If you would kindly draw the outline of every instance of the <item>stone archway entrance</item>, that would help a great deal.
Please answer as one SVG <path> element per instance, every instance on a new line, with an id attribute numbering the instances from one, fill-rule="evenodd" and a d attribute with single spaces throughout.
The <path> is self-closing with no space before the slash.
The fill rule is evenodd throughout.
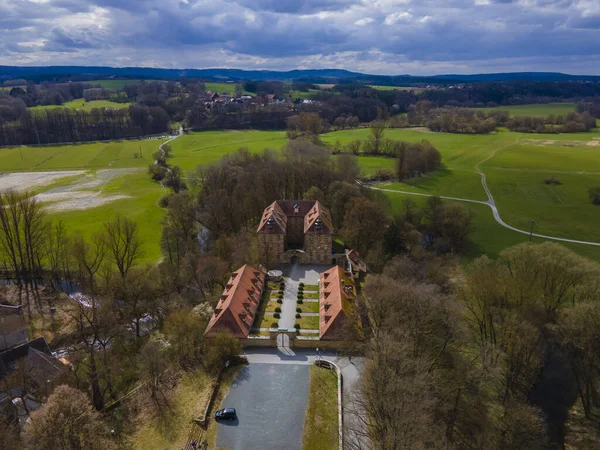
<path id="1" fill-rule="evenodd" d="M 271 339 L 275 339 L 276 343 L 278 349 L 283 350 L 288 350 L 294 347 L 294 343 L 296 335 L 296 330 L 291 331 L 288 329 L 280 329 L 271 331 Z"/>

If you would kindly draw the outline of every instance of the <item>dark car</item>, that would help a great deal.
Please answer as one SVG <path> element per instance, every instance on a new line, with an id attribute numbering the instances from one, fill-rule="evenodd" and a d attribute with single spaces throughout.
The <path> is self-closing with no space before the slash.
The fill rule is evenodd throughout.
<path id="1" fill-rule="evenodd" d="M 215 420 L 219 421 L 220 420 L 234 420 L 237 418 L 236 411 L 234 408 L 224 408 L 226 409 L 222 409 L 215 412 Z"/>

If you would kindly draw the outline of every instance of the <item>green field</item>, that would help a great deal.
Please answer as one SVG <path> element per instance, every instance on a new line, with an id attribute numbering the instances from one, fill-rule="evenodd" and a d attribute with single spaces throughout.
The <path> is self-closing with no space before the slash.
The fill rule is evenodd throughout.
<path id="1" fill-rule="evenodd" d="M 162 80 L 150 80 L 132 79 L 130 80 L 94 80 L 84 82 L 94 85 L 99 85 L 104 88 L 109 89 L 121 89 L 130 84 L 137 84 L 142 81 L 151 82 L 167 82 Z"/>
<path id="2" fill-rule="evenodd" d="M 287 142 L 285 132 L 273 131 L 210 131 L 193 133 L 180 137 L 172 142 L 173 156 L 169 163 L 173 165 L 178 165 L 185 170 L 195 169 L 197 165 L 205 165 L 219 161 L 224 155 L 236 152 L 239 148 L 247 148 L 252 152 L 261 152 L 266 148 L 278 150 Z"/>
<path id="3" fill-rule="evenodd" d="M 411 86 L 405 87 L 397 86 L 375 85 L 369 85 L 369 87 L 373 88 L 373 89 L 385 91 L 400 90 L 411 90 L 417 92 L 421 92 L 425 89 L 424 88 L 416 87 L 409 87 Z"/>
<path id="4" fill-rule="evenodd" d="M 88 102 L 82 99 L 78 99 L 59 105 L 42 105 L 28 108 L 33 111 L 35 111 L 58 108 L 63 107 L 74 109 L 91 110 L 95 108 L 103 108 L 120 109 L 129 108 L 133 103 L 118 103 L 105 100 L 95 100 Z"/>
<path id="5" fill-rule="evenodd" d="M 599 242 L 600 207 L 593 206 L 587 197 L 588 188 L 600 186 L 600 133 L 553 135 L 524 134 L 501 131 L 495 134 L 475 136 L 424 132 L 412 130 L 388 129 L 384 137 L 412 142 L 428 139 L 442 154 L 443 168 L 418 179 L 380 185 L 384 189 L 483 201 L 487 200 L 479 175 L 475 172 L 477 165 L 487 176 L 488 186 L 494 196 L 502 218 L 508 224 L 524 230 L 529 230 L 530 220 L 535 220 L 535 232 L 552 236 Z M 0 149 L 0 170 L 6 172 L 72 170 L 139 169 L 133 172 L 121 171 L 102 184 L 101 195 L 124 195 L 128 197 L 85 210 L 53 212 L 52 217 L 64 219 L 69 227 L 91 234 L 100 230 L 103 222 L 120 211 L 138 221 L 142 234 L 148 245 L 146 256 L 148 261 L 159 258 L 160 220 L 163 213 L 156 203 L 164 191 L 158 184 L 151 182 L 145 170 L 161 140 L 142 140 L 49 147 L 27 147 Z M 184 135 L 172 141 L 173 155 L 170 163 L 189 171 L 200 165 L 212 164 L 241 148 L 247 148 L 253 153 L 268 148 L 278 151 L 287 141 L 283 131 L 208 131 Z M 527 240 L 528 236 L 504 228 L 494 221 L 490 208 L 482 204 L 461 202 L 475 213 L 476 227 L 464 261 L 483 254 L 494 256 L 507 246 Z M 396 161 L 392 158 L 359 156 L 358 162 L 364 174 L 369 175 L 382 168 L 393 170 Z M 343 144 L 355 139 L 366 139 L 369 134 L 368 128 L 333 132 L 322 136 L 326 144 L 332 145 L 337 141 Z M 394 212 L 406 197 L 422 203 L 426 198 L 397 192 L 386 192 Z M 569 243 L 570 248 L 593 259 L 600 260 L 600 248 Z M 545 185 L 543 181 L 551 176 L 557 177 L 563 184 L 558 186 Z M 56 188 L 68 182 L 59 180 L 50 187 Z"/>
<path id="6" fill-rule="evenodd" d="M 522 116 L 545 117 L 551 114 L 558 115 L 565 115 L 576 110 L 576 104 L 572 103 L 550 103 L 548 104 L 537 104 L 519 105 L 501 106 L 494 108 L 476 108 L 487 112 L 497 110 L 504 111 L 508 111 L 511 116 Z"/>
<path id="7" fill-rule="evenodd" d="M 23 171 L 38 171 L 111 168 L 144 168 L 153 162 L 151 154 L 156 151 L 163 140 L 131 140 L 129 141 L 115 141 L 57 146 L 25 147 L 16 147 L 8 149 L 0 149 L 0 171 L 6 172 Z M 138 157 L 134 157 L 137 152 Z"/>
<path id="8" fill-rule="evenodd" d="M 228 93 L 230 95 L 234 95 L 237 87 L 239 86 L 239 84 L 233 83 L 224 83 L 204 82 L 206 91 L 211 91 L 220 94 L 224 92 Z M 253 95 L 252 93 L 242 90 L 243 94 L 248 94 Z"/>

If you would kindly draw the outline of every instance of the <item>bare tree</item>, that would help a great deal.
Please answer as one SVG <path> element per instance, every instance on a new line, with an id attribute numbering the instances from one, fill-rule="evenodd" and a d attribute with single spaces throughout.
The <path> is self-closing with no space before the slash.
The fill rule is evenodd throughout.
<path id="1" fill-rule="evenodd" d="M 43 450 L 69 449 L 80 450 L 102 450 L 115 448 L 110 440 L 109 433 L 98 412 L 93 409 L 84 393 L 78 390 L 65 385 L 57 387 L 46 403 L 38 410 L 33 412 L 30 420 L 26 425 L 23 437 L 27 447 Z"/>
<path id="2" fill-rule="evenodd" d="M 125 277 L 132 266 L 143 254 L 141 249 L 142 245 L 139 235 L 137 224 L 131 220 L 122 216 L 118 216 L 111 221 L 104 224 L 105 230 L 103 237 L 110 258 L 117 267 L 122 277 Z"/>

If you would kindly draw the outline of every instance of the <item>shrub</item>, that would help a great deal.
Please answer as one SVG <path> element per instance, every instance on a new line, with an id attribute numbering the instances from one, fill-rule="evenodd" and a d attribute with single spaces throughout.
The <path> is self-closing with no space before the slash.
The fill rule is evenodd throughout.
<path id="1" fill-rule="evenodd" d="M 284 299 L 281 298 L 277 299 L 277 303 L 280 304 L 284 303 L 283 302 L 283 300 Z"/>
<path id="2" fill-rule="evenodd" d="M 298 297 L 297 297 L 299 300 L 304 298 L 303 294 L 298 294 Z"/>
<path id="3" fill-rule="evenodd" d="M 595 187 L 597 188 L 592 188 L 588 190 L 589 197 L 593 204 L 596 205 L 600 205 L 600 187 Z"/>
<path id="4" fill-rule="evenodd" d="M 303 304 L 303 300 L 302 299 L 298 299 L 297 302 L 297 304 Z"/>
<path id="5" fill-rule="evenodd" d="M 301 319 L 301 314 L 299 313 L 297 313 L 295 317 L 299 319 L 300 317 Z"/>
<path id="6" fill-rule="evenodd" d="M 300 324 L 297 323 L 293 326 L 298 330 L 300 329 Z"/>
<path id="7" fill-rule="evenodd" d="M 303 288 L 304 287 L 304 283 L 302 282 L 300 282 L 299 285 L 299 287 Z"/>
<path id="8" fill-rule="evenodd" d="M 273 316 L 274 318 L 278 319 L 280 318 L 280 314 L 278 313 L 274 313 Z"/>
<path id="9" fill-rule="evenodd" d="M 296 307 L 296 312 L 299 313 L 303 312 L 302 311 L 302 310 L 299 306 L 297 309 Z"/>
<path id="10" fill-rule="evenodd" d="M 271 327 L 272 328 L 278 328 L 278 322 L 272 322 Z"/>
<path id="11" fill-rule="evenodd" d="M 281 282 L 279 286 L 280 286 L 280 290 L 284 290 L 285 288 L 285 283 L 283 282 Z"/>
<path id="12" fill-rule="evenodd" d="M 283 297 L 283 293 L 279 293 L 278 296 L 279 299 L 282 299 Z"/>
<path id="13" fill-rule="evenodd" d="M 281 309 L 280 307 L 276 307 L 275 310 L 276 313 L 281 313 Z"/>
<path id="14" fill-rule="evenodd" d="M 550 185 L 562 185 L 563 183 L 557 178 L 553 176 L 550 177 L 545 179 L 544 182 L 545 184 Z"/>

